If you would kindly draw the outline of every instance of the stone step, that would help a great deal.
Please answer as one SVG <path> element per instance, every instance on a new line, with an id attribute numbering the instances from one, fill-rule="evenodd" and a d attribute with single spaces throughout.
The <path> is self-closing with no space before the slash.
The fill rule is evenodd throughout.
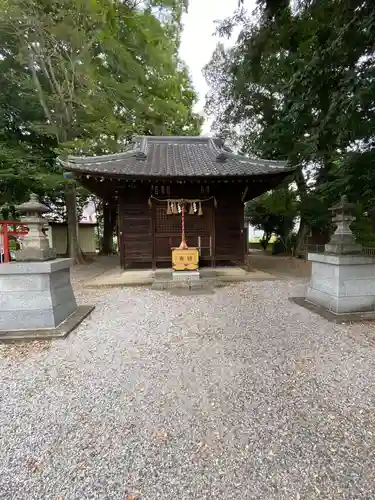
<path id="1" fill-rule="evenodd" d="M 163 279 L 157 278 L 159 279 L 155 279 L 150 289 L 157 290 L 169 290 L 173 289 L 198 290 L 212 290 L 217 287 L 220 286 L 220 282 L 217 281 L 219 280 L 206 278 L 197 280 L 186 281 L 184 280 Z"/>

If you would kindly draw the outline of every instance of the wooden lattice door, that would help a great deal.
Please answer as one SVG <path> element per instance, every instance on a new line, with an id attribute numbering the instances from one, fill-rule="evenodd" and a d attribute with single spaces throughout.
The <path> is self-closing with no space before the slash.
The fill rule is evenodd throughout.
<path id="1" fill-rule="evenodd" d="M 160 202 L 156 202 L 153 207 L 154 227 L 154 254 L 156 263 L 167 263 L 171 262 L 171 247 L 178 247 L 181 242 L 181 215 L 167 215 L 167 208 L 166 203 Z M 214 258 L 214 208 L 211 202 L 202 203 L 203 215 L 189 215 L 188 211 L 185 212 L 185 235 L 188 246 L 200 248 L 200 262 L 208 261 L 213 264 Z"/>

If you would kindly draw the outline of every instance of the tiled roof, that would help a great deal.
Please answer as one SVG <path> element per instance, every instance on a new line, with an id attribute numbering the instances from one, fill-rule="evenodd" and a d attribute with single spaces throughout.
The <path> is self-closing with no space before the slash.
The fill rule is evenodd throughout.
<path id="1" fill-rule="evenodd" d="M 135 138 L 134 149 L 122 153 L 90 157 L 79 157 L 69 156 L 66 160 L 58 159 L 65 170 L 89 174 L 110 176 L 137 177 L 232 177 L 238 176 L 245 177 L 283 173 L 294 170 L 284 162 L 256 159 L 233 154 L 224 147 L 221 139 L 202 137 L 166 137 L 143 136 Z"/>

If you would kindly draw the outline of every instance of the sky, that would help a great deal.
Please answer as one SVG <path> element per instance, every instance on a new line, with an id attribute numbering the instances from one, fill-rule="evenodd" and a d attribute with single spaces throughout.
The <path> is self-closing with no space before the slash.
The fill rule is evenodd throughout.
<path id="1" fill-rule="evenodd" d="M 220 37 L 214 36 L 216 28 L 215 21 L 224 19 L 232 14 L 238 6 L 238 0 L 189 0 L 189 8 L 188 13 L 184 15 L 183 22 L 184 28 L 181 39 L 180 54 L 181 58 L 185 61 L 189 68 L 194 88 L 198 94 L 199 100 L 195 107 L 195 111 L 203 113 L 205 98 L 208 88 L 202 73 L 203 67 L 209 62 Z M 89 220 L 90 216 L 95 220 L 95 208 L 93 206 L 84 211 L 84 220 Z M 210 132 L 211 121 L 207 118 L 202 128 L 202 135 L 208 135 Z M 250 11 L 255 4 L 255 0 L 244 0 L 245 5 Z M 231 45 L 235 40 L 235 36 L 230 40 L 220 39 L 226 45 Z"/>
<path id="2" fill-rule="evenodd" d="M 214 36 L 216 28 L 215 21 L 223 19 L 233 14 L 238 4 L 238 0 L 190 0 L 188 13 L 184 16 L 183 21 L 184 29 L 182 35 L 180 51 L 180 55 L 189 67 L 194 87 L 199 96 L 199 100 L 195 108 L 196 112 L 203 112 L 205 98 L 208 88 L 202 73 L 203 67 L 209 62 L 220 37 Z M 206 119 L 201 134 L 206 135 L 210 129 L 210 121 Z M 250 11 L 255 4 L 255 0 L 245 0 L 245 5 Z M 235 41 L 235 35 L 231 40 L 221 39 L 224 44 L 229 45 Z"/>

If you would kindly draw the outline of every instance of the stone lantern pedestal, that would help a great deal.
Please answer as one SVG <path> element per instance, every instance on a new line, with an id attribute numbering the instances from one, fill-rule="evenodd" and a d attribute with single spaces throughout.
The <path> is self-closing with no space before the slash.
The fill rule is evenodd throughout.
<path id="1" fill-rule="evenodd" d="M 334 214 L 333 222 L 338 226 L 329 243 L 325 245 L 325 253 L 309 253 L 308 258 L 312 263 L 311 279 L 308 285 L 305 297 L 292 299 L 297 303 L 315 311 L 328 319 L 339 321 L 349 321 L 362 320 L 368 317 L 375 317 L 375 258 L 362 254 L 362 247 L 356 242 L 349 225 L 356 219 L 351 214 L 354 206 L 348 203 L 347 196 L 343 196 L 340 203 L 331 209 Z"/>
<path id="2" fill-rule="evenodd" d="M 9 263 L 0 265 L 0 341 L 31 339 L 44 339 L 60 337 L 64 337 L 71 331 L 93 310 L 92 306 L 77 306 L 70 279 L 70 270 L 73 263 L 71 258 L 57 258 L 54 250 L 50 248 L 48 239 L 43 231 L 46 221 L 41 215 L 49 210 L 46 206 L 38 202 L 36 195 L 31 195 L 30 201 L 18 206 L 19 211 L 23 214 L 21 220 L 30 230 L 23 240 L 21 250 L 16 252 L 16 262 Z"/>
<path id="3" fill-rule="evenodd" d="M 373 258 L 365 255 L 350 255 L 316 254 L 313 253 L 308 255 L 308 259 L 312 262 L 312 272 L 310 281 L 306 293 L 305 300 L 311 303 L 322 307 L 336 315 L 366 312 L 375 312 L 375 262 Z"/>

